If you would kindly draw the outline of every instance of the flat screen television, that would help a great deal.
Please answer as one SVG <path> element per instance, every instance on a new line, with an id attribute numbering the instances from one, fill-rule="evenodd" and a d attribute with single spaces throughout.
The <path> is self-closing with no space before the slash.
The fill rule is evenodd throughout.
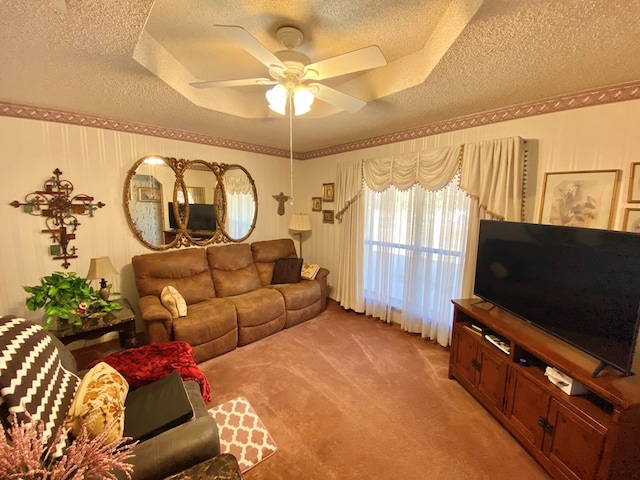
<path id="1" fill-rule="evenodd" d="M 216 219 L 214 207 L 212 204 L 197 204 L 189 204 L 189 216 L 187 224 L 187 230 L 196 231 L 216 231 Z M 176 219 L 173 206 L 173 202 L 168 202 L 168 211 L 169 225 L 171 229 L 176 229 L 180 228 Z M 180 204 L 178 208 L 183 209 L 185 208 L 184 204 Z"/>
<path id="2" fill-rule="evenodd" d="M 640 320 L 640 234 L 604 230 L 523 223 L 481 220 L 474 293 L 485 301 L 492 303 L 537 326 L 595 357 L 600 362 L 592 374 L 596 375 L 608 364 L 629 376 L 632 367 Z"/>

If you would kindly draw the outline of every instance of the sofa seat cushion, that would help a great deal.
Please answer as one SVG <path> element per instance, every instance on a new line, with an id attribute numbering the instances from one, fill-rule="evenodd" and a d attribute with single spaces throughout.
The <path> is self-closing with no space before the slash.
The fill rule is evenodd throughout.
<path id="1" fill-rule="evenodd" d="M 288 283 L 272 285 L 268 287 L 279 291 L 283 295 L 286 310 L 296 310 L 301 309 L 313 304 L 320 299 L 320 284 L 317 282 L 304 280 L 298 283 Z"/>
<path id="2" fill-rule="evenodd" d="M 225 298 L 213 298 L 189 306 L 188 315 L 173 320 L 173 336 L 175 340 L 187 342 L 192 346 L 197 362 L 223 354 L 236 348 L 238 337 L 236 309 L 234 303 Z"/>
<path id="3" fill-rule="evenodd" d="M 236 308 L 238 327 L 238 345 L 245 345 L 259 339 L 270 335 L 279 331 L 284 327 L 286 316 L 285 304 L 282 295 L 276 290 L 272 288 L 259 288 L 259 289 L 239 295 L 227 297 L 234 304 Z"/>

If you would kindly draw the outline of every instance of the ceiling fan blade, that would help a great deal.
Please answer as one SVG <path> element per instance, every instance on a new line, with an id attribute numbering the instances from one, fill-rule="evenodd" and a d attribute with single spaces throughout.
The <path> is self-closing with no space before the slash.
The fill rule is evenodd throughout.
<path id="1" fill-rule="evenodd" d="M 224 87 L 250 86 L 255 85 L 273 85 L 279 82 L 274 80 L 265 78 L 253 78 L 249 79 L 230 80 L 218 81 L 212 81 L 194 82 L 189 84 L 196 88 Z"/>
<path id="2" fill-rule="evenodd" d="M 314 80 L 320 80 L 378 67 L 386 65 L 386 60 L 378 46 L 370 46 L 361 49 L 333 57 L 310 64 L 305 67 L 305 77 Z M 317 75 L 312 72 L 317 72 Z"/>
<path id="3" fill-rule="evenodd" d="M 366 105 L 367 103 L 357 98 L 321 84 L 317 83 L 311 83 L 309 86 L 315 87 L 314 96 L 319 99 L 354 114 L 356 112 Z"/>
<path id="4" fill-rule="evenodd" d="M 243 48 L 262 63 L 269 68 L 273 66 L 277 66 L 284 70 L 286 67 L 278 57 L 277 57 L 252 35 L 242 27 L 226 25 L 214 25 L 216 31 L 231 40 L 235 42 Z"/>

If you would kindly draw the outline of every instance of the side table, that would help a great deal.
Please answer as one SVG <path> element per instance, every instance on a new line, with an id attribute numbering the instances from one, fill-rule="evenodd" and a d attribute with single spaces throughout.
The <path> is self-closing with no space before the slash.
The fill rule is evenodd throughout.
<path id="1" fill-rule="evenodd" d="M 236 458 L 230 454 L 221 454 L 181 472 L 166 478 L 165 480 L 243 480 L 243 478 Z"/>
<path id="2" fill-rule="evenodd" d="M 122 305 L 122 309 L 109 312 L 101 312 L 95 313 L 83 319 L 82 325 L 68 324 L 70 325 L 58 325 L 56 328 L 49 331 L 58 338 L 65 345 L 77 340 L 84 339 L 95 339 L 100 337 L 107 333 L 116 331 L 119 332 L 120 343 L 123 348 L 132 348 L 137 346 L 137 338 L 135 328 L 135 323 L 136 315 L 127 299 L 122 298 L 113 300 Z"/>

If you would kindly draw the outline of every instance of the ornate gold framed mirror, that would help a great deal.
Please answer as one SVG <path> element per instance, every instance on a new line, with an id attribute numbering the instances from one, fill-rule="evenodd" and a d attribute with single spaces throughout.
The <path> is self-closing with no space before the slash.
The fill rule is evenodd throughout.
<path id="1" fill-rule="evenodd" d="M 147 247 L 154 250 L 163 250 L 193 245 L 203 246 L 215 243 L 241 242 L 247 239 L 255 228 L 258 205 L 255 183 L 247 170 L 239 165 L 219 164 L 202 160 L 189 160 L 149 155 L 136 161 L 126 176 L 123 194 L 123 203 L 126 219 L 134 235 Z"/>

